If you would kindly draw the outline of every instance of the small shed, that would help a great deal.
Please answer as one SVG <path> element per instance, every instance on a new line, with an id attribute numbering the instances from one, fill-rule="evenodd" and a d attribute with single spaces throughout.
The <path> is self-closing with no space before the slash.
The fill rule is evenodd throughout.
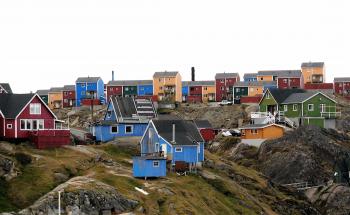
<path id="1" fill-rule="evenodd" d="M 211 124 L 208 120 L 195 120 L 194 122 L 203 138 L 205 141 L 206 142 L 210 142 L 208 141 L 214 140 L 215 136 L 215 132 Z"/>
<path id="2" fill-rule="evenodd" d="M 140 156 L 138 157 L 133 157 L 133 176 L 137 178 L 145 178 L 162 177 L 166 176 L 166 158 L 157 156 Z"/>
<path id="3" fill-rule="evenodd" d="M 253 124 L 251 125 L 247 125 L 240 128 L 242 136 L 241 135 L 241 139 L 262 139 L 264 140 L 269 139 L 273 139 L 282 137 L 284 134 L 285 129 L 283 126 L 276 124 Z"/>

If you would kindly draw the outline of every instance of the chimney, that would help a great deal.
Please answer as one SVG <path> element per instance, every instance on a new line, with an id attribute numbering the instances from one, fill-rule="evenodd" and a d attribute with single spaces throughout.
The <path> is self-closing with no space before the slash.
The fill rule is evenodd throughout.
<path id="1" fill-rule="evenodd" d="M 195 68 L 193 67 L 191 67 L 191 81 L 195 81 Z"/>
<path id="2" fill-rule="evenodd" d="M 172 143 L 173 143 L 177 142 L 175 140 L 175 123 L 173 123 L 172 126 Z"/>
<path id="3" fill-rule="evenodd" d="M 112 71 L 112 81 L 114 81 L 114 71 Z"/>

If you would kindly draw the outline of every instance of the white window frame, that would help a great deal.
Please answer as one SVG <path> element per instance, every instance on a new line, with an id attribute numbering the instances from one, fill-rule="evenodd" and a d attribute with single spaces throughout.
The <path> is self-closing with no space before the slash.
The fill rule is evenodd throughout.
<path id="1" fill-rule="evenodd" d="M 13 127 L 13 125 L 11 124 L 7 124 L 6 127 L 8 129 L 12 129 Z"/>
<path id="2" fill-rule="evenodd" d="M 153 161 L 153 167 L 160 167 L 160 162 L 158 161 Z"/>
<path id="3" fill-rule="evenodd" d="M 258 133 L 258 129 L 251 129 L 251 134 L 253 135 L 257 135 Z M 253 133 L 253 131 L 254 131 L 254 132 Z"/>
<path id="4" fill-rule="evenodd" d="M 40 115 L 41 113 L 41 104 L 39 103 L 31 103 L 30 106 L 30 114 L 33 115 Z"/>
<path id="5" fill-rule="evenodd" d="M 326 104 L 320 104 L 320 112 L 326 112 Z"/>
<path id="6" fill-rule="evenodd" d="M 20 122 L 20 130 L 25 131 L 42 130 L 46 129 L 45 128 L 45 126 L 44 119 L 21 119 Z M 37 125 L 35 129 L 34 129 L 33 125 L 34 125 L 33 121 L 36 121 L 36 125 Z M 29 129 L 27 128 L 27 124 L 29 121 L 31 128 Z M 24 130 L 21 125 L 22 125 L 22 120 L 24 123 Z"/>
<path id="7" fill-rule="evenodd" d="M 118 125 L 116 126 L 111 126 L 110 129 L 110 133 L 113 134 L 118 134 L 119 133 L 119 129 Z M 118 128 L 117 129 L 117 132 L 113 132 L 112 129 L 114 127 Z"/>
<path id="8" fill-rule="evenodd" d="M 284 105 L 284 111 L 288 111 L 288 105 Z"/>
<path id="9" fill-rule="evenodd" d="M 159 143 L 157 143 L 159 142 L 155 143 L 155 152 L 159 152 Z"/>
<path id="10" fill-rule="evenodd" d="M 125 125 L 125 134 L 133 134 L 134 126 L 132 125 Z M 128 132 L 126 131 L 127 127 L 131 127 L 131 132 Z"/>
<path id="11" fill-rule="evenodd" d="M 266 99 L 270 99 L 270 94 L 268 92 L 266 95 Z"/>
<path id="12" fill-rule="evenodd" d="M 308 104 L 308 111 L 314 111 L 314 104 Z M 311 107 L 311 108 L 310 109 L 310 107 Z"/>
<path id="13" fill-rule="evenodd" d="M 182 152 L 183 151 L 182 147 L 175 147 L 175 152 Z"/>
<path id="14" fill-rule="evenodd" d="M 297 104 L 293 104 L 293 111 L 297 111 L 298 109 L 298 105 Z"/>

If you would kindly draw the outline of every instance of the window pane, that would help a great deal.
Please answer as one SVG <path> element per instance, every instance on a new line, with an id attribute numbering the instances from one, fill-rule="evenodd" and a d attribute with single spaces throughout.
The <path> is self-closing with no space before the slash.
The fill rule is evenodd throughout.
<path id="1" fill-rule="evenodd" d="M 111 129 L 112 133 L 118 133 L 118 127 L 116 126 L 112 126 Z"/>
<path id="2" fill-rule="evenodd" d="M 26 127 L 27 130 L 31 130 L 32 128 L 32 121 L 31 120 L 27 120 L 26 123 L 27 126 Z"/>
<path id="3" fill-rule="evenodd" d="M 33 120 L 33 130 L 37 130 L 38 126 L 37 120 Z"/>
<path id="4" fill-rule="evenodd" d="M 26 128 L 26 121 L 24 120 L 19 121 L 21 122 L 21 130 L 25 130 Z"/>
<path id="5" fill-rule="evenodd" d="M 44 130 L 44 120 L 39 120 L 38 122 L 39 124 L 38 125 L 39 127 L 38 128 L 42 130 L 43 128 Z"/>
<path id="6" fill-rule="evenodd" d="M 126 133 L 132 133 L 132 126 L 126 126 L 126 130 L 125 128 Z"/>

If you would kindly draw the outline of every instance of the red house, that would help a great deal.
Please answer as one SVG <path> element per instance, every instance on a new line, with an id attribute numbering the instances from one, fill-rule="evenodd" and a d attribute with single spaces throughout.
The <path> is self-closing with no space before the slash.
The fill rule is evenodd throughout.
<path id="1" fill-rule="evenodd" d="M 195 120 L 194 122 L 202 136 L 206 143 L 207 142 L 208 142 L 215 139 L 215 132 L 212 126 L 208 120 Z"/>
<path id="2" fill-rule="evenodd" d="M 119 84 L 119 82 L 117 81 L 109 81 L 107 85 L 106 84 L 106 89 L 107 101 L 109 97 L 110 99 L 110 96 L 114 96 L 113 95 L 122 97 L 123 95 L 123 85 Z"/>
<path id="3" fill-rule="evenodd" d="M 338 78 L 334 78 L 334 93 L 339 95 L 346 96 L 350 96 L 350 77 L 340 77 Z"/>
<path id="4" fill-rule="evenodd" d="M 63 94 L 62 99 L 63 97 L 63 108 L 71 107 L 75 107 L 75 85 L 65 85 L 63 88 L 62 92 Z"/>
<path id="5" fill-rule="evenodd" d="M 217 102 L 221 102 L 223 100 L 228 100 L 232 101 L 233 99 L 233 85 L 240 80 L 239 74 L 237 73 L 218 73 L 215 75 L 216 93 L 216 100 Z"/>
<path id="6" fill-rule="evenodd" d="M 277 87 L 280 89 L 300 89 L 304 88 L 304 84 L 303 77 L 301 71 L 302 70 L 282 70 L 277 72 Z"/>
<path id="7" fill-rule="evenodd" d="M 9 140 L 24 139 L 31 139 L 37 148 L 47 148 L 70 144 L 70 131 L 62 129 L 62 121 L 59 121 L 55 115 L 37 94 L 5 94 L 0 96 L 0 138 Z"/>

